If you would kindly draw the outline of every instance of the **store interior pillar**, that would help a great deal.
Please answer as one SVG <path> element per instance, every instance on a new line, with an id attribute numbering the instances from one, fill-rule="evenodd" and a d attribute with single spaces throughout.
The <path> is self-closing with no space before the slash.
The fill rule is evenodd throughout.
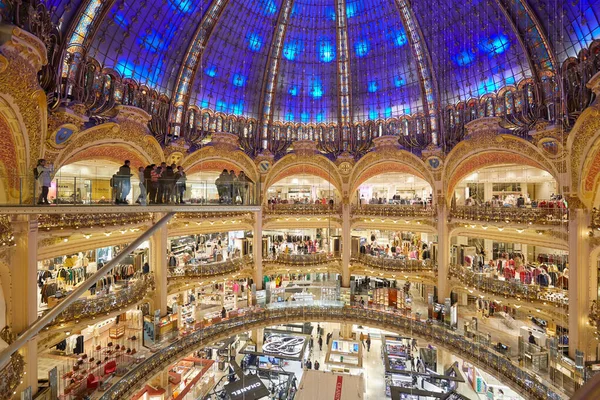
<path id="1" fill-rule="evenodd" d="M 11 259 L 12 293 L 25 293 L 21 301 L 12 303 L 11 323 L 14 334 L 19 334 L 23 332 L 37 320 L 37 248 L 38 222 L 31 216 L 19 216 L 14 225 L 14 230 L 16 250 Z M 33 395 L 37 392 L 37 339 L 32 339 L 21 349 L 25 362 L 25 374 L 23 378 L 23 382 L 18 389 L 18 392 L 31 386 Z"/>
<path id="2" fill-rule="evenodd" d="M 263 244 L 262 237 L 262 209 L 255 213 L 255 219 L 253 237 L 253 244 L 254 266 L 254 272 L 253 276 L 255 285 L 257 290 L 262 290 L 263 286 L 263 265 L 262 261 L 263 259 L 262 248 Z"/>
<path id="3" fill-rule="evenodd" d="M 346 288 L 350 288 L 350 270 L 349 272 L 351 253 L 351 244 L 350 213 L 350 208 L 351 208 L 349 203 L 344 203 L 342 209 L 343 216 L 342 229 L 342 287 Z"/>
<path id="4" fill-rule="evenodd" d="M 588 264 L 590 258 L 589 241 L 585 239 L 588 235 L 590 222 L 590 217 L 589 213 L 582 209 L 572 209 L 568 227 L 569 237 L 569 258 L 570 282 L 568 291 L 569 299 L 568 326 L 569 324 L 569 356 L 575 358 L 576 349 L 587 353 L 587 345 L 589 342 L 586 337 L 588 319 L 586 313 L 583 313 L 579 310 L 587 310 L 588 300 L 589 269 Z"/>
<path id="5" fill-rule="evenodd" d="M 443 303 L 446 298 L 450 297 L 450 292 L 448 276 L 450 260 L 450 245 L 449 230 L 447 225 L 448 209 L 447 205 L 442 201 L 437 206 L 437 219 L 438 241 L 438 254 L 437 258 L 438 262 L 438 270 L 437 287 L 438 303 Z"/>
<path id="6" fill-rule="evenodd" d="M 150 243 L 150 263 L 155 279 L 155 290 L 153 299 L 155 310 L 160 310 L 160 315 L 164 317 L 167 313 L 167 268 L 167 255 L 164 250 L 168 248 L 168 229 L 166 225 L 156 231 L 151 238 Z M 155 221 L 158 221 L 163 215 L 158 213 L 155 217 Z"/>

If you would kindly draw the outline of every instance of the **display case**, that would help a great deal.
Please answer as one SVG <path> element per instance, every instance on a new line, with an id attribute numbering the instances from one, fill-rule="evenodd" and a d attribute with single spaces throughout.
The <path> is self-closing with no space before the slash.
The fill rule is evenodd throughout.
<path id="1" fill-rule="evenodd" d="M 112 328 L 109 329 L 109 337 L 113 339 L 118 339 L 124 336 L 125 334 L 125 326 L 123 325 L 117 325 L 116 327 Z"/>
<path id="2" fill-rule="evenodd" d="M 347 340 L 335 339 L 336 340 L 331 340 L 326 357 L 326 363 L 329 364 L 338 365 L 355 368 L 362 368 L 362 346 L 360 342 Z"/>

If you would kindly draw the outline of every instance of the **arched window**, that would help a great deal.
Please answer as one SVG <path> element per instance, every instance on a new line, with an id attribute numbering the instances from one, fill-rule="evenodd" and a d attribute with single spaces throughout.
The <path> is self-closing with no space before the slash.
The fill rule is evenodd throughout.
<path id="1" fill-rule="evenodd" d="M 515 110 L 514 96 L 512 92 L 511 91 L 507 91 L 504 95 L 505 113 L 505 115 L 510 115 L 514 114 Z"/>
<path id="2" fill-rule="evenodd" d="M 223 119 L 221 116 L 217 116 L 216 120 L 216 124 L 215 128 L 217 132 L 222 132 L 223 130 Z"/>
<path id="3" fill-rule="evenodd" d="M 485 102 L 485 115 L 486 117 L 490 117 L 494 116 L 494 100 L 492 97 L 488 97 Z"/>
<path id="4" fill-rule="evenodd" d="M 210 125 L 210 115 L 208 112 L 204 112 L 202 116 L 202 130 L 206 132 L 209 131 Z"/>
<path id="5" fill-rule="evenodd" d="M 409 134 L 409 122 L 407 119 L 403 119 L 401 123 L 402 127 L 402 135 L 404 136 L 408 136 Z"/>

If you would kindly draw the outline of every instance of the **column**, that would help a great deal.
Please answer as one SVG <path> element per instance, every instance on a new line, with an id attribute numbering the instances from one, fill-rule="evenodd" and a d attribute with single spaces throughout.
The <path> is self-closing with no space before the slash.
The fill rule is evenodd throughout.
<path id="1" fill-rule="evenodd" d="M 264 328 L 258 328 L 254 330 L 253 330 L 251 336 L 252 340 L 256 346 L 256 351 L 259 352 L 263 349 L 262 348 L 264 340 Z"/>
<path id="2" fill-rule="evenodd" d="M 350 288 L 350 273 L 349 269 L 350 265 L 351 249 L 350 209 L 351 207 L 349 202 L 346 198 L 343 203 L 342 208 L 342 275 L 342 287 L 346 288 Z"/>
<path id="3" fill-rule="evenodd" d="M 27 215 L 20 215 L 13 224 L 16 248 L 10 259 L 10 265 L 12 280 L 12 286 L 10 292 L 11 309 L 9 325 L 15 334 L 20 334 L 36 321 L 37 317 L 38 298 L 37 273 L 37 245 L 38 223 L 34 218 Z M 33 395 L 37 392 L 37 340 L 32 338 L 20 351 L 25 361 L 25 374 L 23 378 L 23 383 L 17 389 L 17 395 L 31 385 Z"/>
<path id="4" fill-rule="evenodd" d="M 351 324 L 340 324 L 340 337 L 344 338 L 345 339 L 352 339 L 353 333 L 352 329 L 353 325 Z"/>
<path id="5" fill-rule="evenodd" d="M 568 291 L 569 299 L 568 317 L 569 335 L 569 356 L 574 359 L 576 349 L 587 353 L 589 341 L 586 338 L 589 307 L 588 295 L 589 289 L 589 263 L 590 257 L 588 236 L 590 221 L 590 215 L 587 210 L 572 208 L 569 212 L 568 234 L 569 242 L 569 287 Z"/>
<path id="6" fill-rule="evenodd" d="M 254 270 L 254 274 L 253 279 L 257 290 L 263 290 L 263 266 L 262 243 L 262 209 L 255 213 L 254 229 L 253 236 L 253 248 Z"/>
<path id="7" fill-rule="evenodd" d="M 492 260 L 493 258 L 493 240 L 488 239 L 484 239 L 484 249 L 485 253 L 486 261 Z"/>
<path id="8" fill-rule="evenodd" d="M 447 222 L 448 214 L 448 208 L 444 200 L 440 200 L 437 205 L 437 221 L 438 243 L 438 276 L 437 285 L 438 303 L 443 303 L 445 298 L 450 297 L 450 291 L 448 277 L 450 258 L 450 240 Z"/>
<path id="9" fill-rule="evenodd" d="M 168 225 L 166 224 L 157 230 L 152 236 L 150 240 L 150 265 L 154 275 L 155 283 L 155 288 L 153 300 L 154 310 L 159 309 L 162 317 L 167 314 L 167 297 L 168 293 L 167 286 L 167 258 L 168 236 Z M 155 223 L 165 215 L 157 212 L 154 216 Z"/>

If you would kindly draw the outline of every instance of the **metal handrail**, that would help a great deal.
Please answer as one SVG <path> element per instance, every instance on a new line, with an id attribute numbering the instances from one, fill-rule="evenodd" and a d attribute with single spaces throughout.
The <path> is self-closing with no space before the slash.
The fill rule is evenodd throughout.
<path id="1" fill-rule="evenodd" d="M 136 366 L 107 390 L 100 399 L 105 400 L 127 398 L 150 378 L 174 362 L 201 347 L 244 331 L 291 321 L 312 321 L 349 323 L 354 322 L 369 326 L 379 327 L 417 337 L 458 352 L 467 360 L 475 363 L 486 369 L 497 372 L 504 378 L 508 379 L 511 386 L 522 393 L 528 393 L 531 398 L 557 400 L 565 398 L 564 394 L 559 393 L 538 380 L 535 376 L 487 346 L 472 341 L 457 333 L 440 326 L 420 321 L 392 312 L 347 306 L 343 307 L 324 307 L 299 306 L 270 309 L 256 308 L 250 309 L 243 315 L 223 320 L 217 323 L 203 327 L 160 350 Z"/>

